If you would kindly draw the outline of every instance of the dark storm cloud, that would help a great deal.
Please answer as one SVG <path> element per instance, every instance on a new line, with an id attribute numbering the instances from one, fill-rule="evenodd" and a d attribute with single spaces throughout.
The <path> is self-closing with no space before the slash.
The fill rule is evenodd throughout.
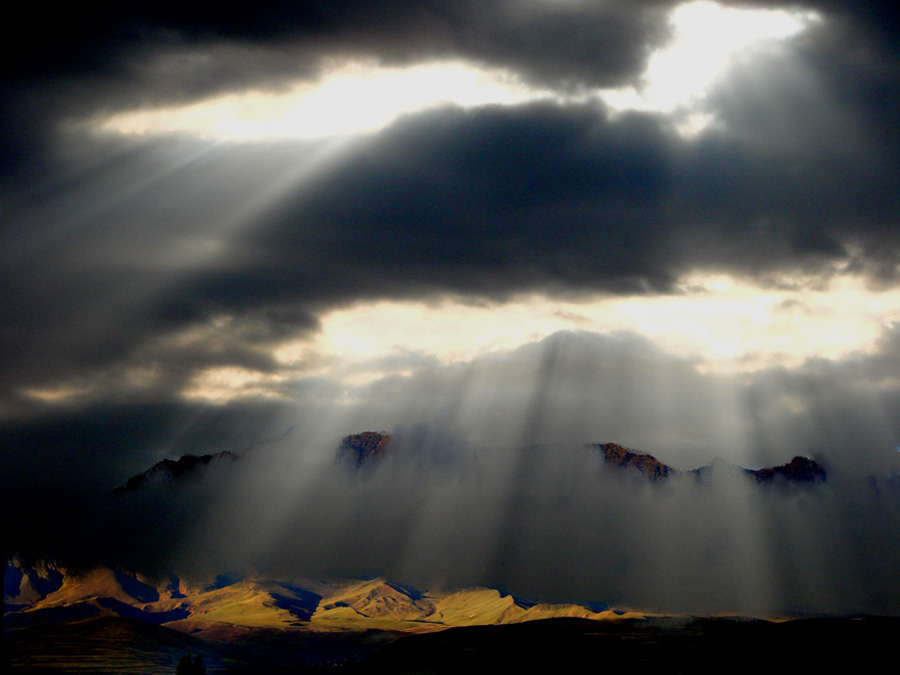
<path id="1" fill-rule="evenodd" d="M 558 86 L 612 85 L 635 78 L 641 71 L 651 46 L 667 37 L 663 11 L 670 2 L 629 3 L 620 1 L 579 5 L 522 1 L 495 3 L 445 1 L 368 3 L 349 0 L 293 3 L 276 1 L 244 7 L 203 2 L 110 4 L 96 3 L 46 12 L 36 7 L 24 7 L 17 21 L 8 23 L 3 62 L 4 86 L 0 91 L 3 159 L 0 175 L 11 176 L 28 168 L 36 156 L 46 151 L 46 144 L 60 118 L 83 117 L 99 110 L 189 100 L 231 89 L 276 87 L 317 74 L 325 59 L 356 57 L 403 63 L 425 59 L 458 57 L 513 70 L 528 79 Z"/>
<path id="2" fill-rule="evenodd" d="M 276 209 L 262 227 L 246 231 L 241 240 L 249 249 L 267 253 L 233 276 L 211 276 L 200 284 L 205 294 L 224 297 L 255 286 L 297 289 L 312 301 L 330 303 L 352 298 L 403 297 L 450 292 L 499 298 L 528 290 L 640 292 L 670 292 L 677 277 L 695 268 L 726 269 L 759 277 L 811 273 L 827 278 L 837 265 L 851 264 L 858 248 L 864 257 L 854 263 L 862 267 L 889 262 L 896 243 L 897 172 L 887 171 L 881 150 L 851 143 L 825 129 L 820 135 L 805 129 L 806 120 L 793 116 L 784 135 L 795 129 L 807 137 L 796 146 L 759 147 L 741 136 L 750 126 L 725 115 L 736 126 L 729 132 L 712 132 L 695 141 L 681 140 L 660 116 L 634 113 L 610 120 L 600 105 L 566 106 L 544 103 L 476 111 L 444 110 L 405 119 L 340 158 L 317 176 L 311 188 Z M 782 89 L 765 92 L 778 106 Z"/>
<path id="3" fill-rule="evenodd" d="M 468 291 L 501 295 L 508 292 L 547 284 L 601 286 L 606 282 L 634 288 L 668 285 L 666 265 L 656 275 L 647 260 L 654 251 L 654 234 L 661 228 L 658 209 L 669 179 L 669 140 L 653 119 L 634 116 L 608 125 L 601 109 L 533 105 L 516 110 L 444 111 L 401 122 L 343 159 L 317 179 L 315 188 L 274 215 L 273 225 L 248 234 L 249 244 L 264 245 L 284 273 L 299 262 L 304 274 L 320 274 L 353 291 L 334 289 L 338 294 L 405 293 L 401 288 Z M 317 288 L 327 293 L 327 281 Z"/>
<path id="4" fill-rule="evenodd" d="M 619 1 L 598 3 L 488 2 L 431 0 L 424 2 L 387 1 L 374 5 L 362 1 L 292 3 L 275 0 L 248 7 L 199 2 L 132 3 L 114 8 L 102 2 L 79 8 L 62 8 L 49 16 L 45 12 L 20 22 L 17 58 L 5 62 L 6 75 L 13 78 L 118 71 L 129 66 L 139 49 L 156 46 L 188 46 L 226 42 L 290 49 L 289 41 L 312 43 L 319 50 L 333 54 L 369 55 L 400 61 L 434 57 L 459 56 L 482 60 L 551 79 L 609 84 L 638 74 L 648 53 L 647 46 L 667 37 L 663 11 L 673 4 L 665 1 L 642 3 L 641 8 Z"/>
<path id="5" fill-rule="evenodd" d="M 694 156 L 694 169 L 682 195 L 689 201 L 704 203 L 698 218 L 724 223 L 743 210 L 744 217 L 728 235 L 734 244 L 748 236 L 781 239 L 774 255 L 807 254 L 833 260 L 848 255 L 852 269 L 889 284 L 896 283 L 900 261 L 896 226 L 900 207 L 897 178 L 900 173 L 900 96 L 900 59 L 881 50 L 847 25 L 833 35 L 827 22 L 812 31 L 813 38 L 786 53 L 776 52 L 758 55 L 751 61 L 737 63 L 711 92 L 706 103 L 728 129 L 723 143 L 701 141 Z"/>
<path id="6" fill-rule="evenodd" d="M 160 386 L 176 391 L 201 367 L 227 363 L 264 371 L 274 368 L 268 346 L 316 327 L 315 315 L 325 308 L 366 298 L 408 297 L 451 292 L 498 298 L 523 290 L 549 288 L 580 290 L 666 290 L 674 272 L 663 251 L 667 225 L 661 214 L 670 184 L 675 141 L 651 116 L 631 116 L 611 124 L 594 105 L 572 109 L 539 104 L 519 109 L 470 112 L 447 110 L 404 120 L 374 139 L 362 142 L 296 187 L 289 180 L 282 193 L 254 207 L 254 201 L 305 161 L 314 148 L 308 145 L 248 146 L 205 153 L 186 142 L 161 142 L 121 154 L 105 149 L 88 174 L 38 186 L 35 197 L 23 199 L 5 228 L 3 264 L 10 287 L 2 312 L 7 330 L 1 337 L 10 361 L 2 376 L 10 389 L 54 383 L 62 372 L 73 381 L 101 370 L 159 369 Z"/>
<path id="7" fill-rule="evenodd" d="M 37 6 L 24 6 L 18 20 L 8 22 L 3 63 L 2 114 L 3 174 L 9 179 L 44 152 L 60 118 L 80 117 L 104 110 L 190 100 L 230 89 L 280 87 L 293 80 L 315 76 L 327 58 L 362 57 L 402 64 L 430 58 L 461 58 L 508 69 L 529 80 L 556 88 L 614 86 L 633 81 L 640 75 L 650 52 L 670 38 L 664 12 L 679 3 L 670 0 L 636 3 L 616 1 L 592 3 L 521 0 L 506 2 L 445 1 L 368 3 L 351 0 L 344 2 L 267 2 L 248 7 L 200 2 L 115 4 L 104 2 L 46 12 Z M 885 3 L 867 3 L 863 6 L 831 2 L 788 3 L 760 2 L 764 6 L 811 7 L 850 25 L 850 36 L 837 36 L 838 43 L 864 40 L 874 67 L 896 46 L 896 12 Z"/>
<path id="8" fill-rule="evenodd" d="M 888 0 L 875 0 L 861 5 L 854 3 L 846 3 L 839 0 L 797 0 L 793 2 L 786 2 L 782 0 L 752 0 L 748 2 L 730 0 L 722 4 L 734 6 L 750 6 L 766 8 L 797 8 L 810 9 L 822 13 L 832 22 L 834 30 L 841 33 L 848 23 L 865 33 L 872 47 L 877 50 L 895 51 L 900 44 L 897 39 L 900 34 L 900 14 L 895 3 Z"/>
<path id="9" fill-rule="evenodd" d="M 291 298 L 288 304 L 255 285 L 226 299 L 191 292 L 200 259 L 204 274 L 216 273 L 231 264 L 228 251 L 217 253 L 231 230 L 255 215 L 257 195 L 263 194 L 303 156 L 295 147 L 289 153 L 269 148 L 246 148 L 237 154 L 216 152 L 208 145 L 185 142 L 122 149 L 88 144 L 92 165 L 73 176 L 63 161 L 52 166 L 60 172 L 34 181 L 30 192 L 13 197 L 1 230 L 4 302 L 0 306 L 0 352 L 4 361 L 3 384 L 11 394 L 24 386 L 41 387 L 64 381 L 80 389 L 87 378 L 109 395 L 109 388 L 129 388 L 124 379 L 129 368 L 156 371 L 156 390 L 178 391 L 197 369 L 224 363 L 268 372 L 275 366 L 269 347 L 282 339 L 316 329 L 317 319 Z M 197 331 L 172 342 L 183 331 L 192 327 Z"/>
<path id="10" fill-rule="evenodd" d="M 569 105 L 538 103 L 518 107 L 438 110 L 404 118 L 381 133 L 355 143 L 302 179 L 291 178 L 316 152 L 315 144 L 248 145 L 217 149 L 184 141 L 147 142 L 121 154 L 97 145 L 90 173 L 39 186 L 10 211 L 2 260 L 9 290 L 4 308 L 5 380 L 10 391 L 105 369 L 121 373 L 147 365 L 159 370 L 160 387 L 177 392 L 202 366 L 235 365 L 265 372 L 277 368 L 269 349 L 280 341 L 315 329 L 322 310 L 365 299 L 416 298 L 449 294 L 499 301 L 522 291 L 671 293 L 679 276 L 695 268 L 727 270 L 775 279 L 801 272 L 827 278 L 839 263 L 872 269 L 883 279 L 895 272 L 897 172 L 885 171 L 883 151 L 829 132 L 809 132 L 805 119 L 790 114 L 784 134 L 805 132 L 801 142 L 767 145 L 747 141 L 753 124 L 738 118 L 740 108 L 725 108 L 730 130 L 682 140 L 661 116 L 634 113 L 611 119 L 599 104 Z M 801 107 L 775 79 L 772 100 Z"/>

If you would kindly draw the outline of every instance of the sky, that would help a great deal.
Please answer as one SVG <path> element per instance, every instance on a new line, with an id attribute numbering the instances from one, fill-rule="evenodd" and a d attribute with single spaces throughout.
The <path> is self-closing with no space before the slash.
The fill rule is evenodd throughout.
<path id="1" fill-rule="evenodd" d="M 20 513 L 5 550 L 31 546 L 49 556 L 64 533 L 103 549 L 100 530 L 82 534 L 89 501 L 165 457 L 254 449 L 293 470 L 273 473 L 261 459 L 247 484 L 227 483 L 269 534 L 252 549 L 282 552 L 301 539 L 321 557 L 287 556 L 295 573 L 326 572 L 350 558 L 366 561 L 359 571 L 510 584 L 560 596 L 589 595 L 674 607 L 760 596 L 724 591 L 749 573 L 756 588 L 783 589 L 754 609 L 778 606 L 897 609 L 893 580 L 900 462 L 900 28 L 892 2 L 585 0 L 259 2 L 245 7 L 190 1 L 23 8 L 20 20 L 7 23 L 0 96 L 0 450 L 5 511 Z M 747 467 L 782 464 L 798 453 L 822 461 L 839 496 L 812 504 L 797 495 L 766 505 L 737 488 L 712 500 L 687 488 L 660 502 L 639 487 L 618 496 L 650 520 L 669 513 L 681 539 L 634 540 L 622 524 L 584 534 L 589 513 L 627 508 L 582 483 L 596 459 L 581 457 L 584 443 L 611 441 L 651 453 L 673 466 L 691 469 L 719 458 Z M 330 462 L 342 435 L 380 429 L 419 442 L 423 474 L 375 480 L 353 493 Z M 545 546 L 569 532 L 574 562 L 608 547 L 597 581 L 571 573 L 572 587 L 549 584 Z M 370 529 L 384 534 L 368 548 L 336 514 L 351 513 L 364 493 L 432 516 L 412 522 L 389 508 Z M 715 568 L 720 590 L 678 597 L 662 590 L 674 565 Z M 224 542 L 209 537 L 203 553 L 171 553 L 183 561 L 205 555 L 237 568 L 268 563 L 223 555 Z M 475 549 L 455 547 L 463 516 L 440 519 L 438 505 L 482 523 Z M 301 506 L 318 517 L 320 540 L 287 526 Z M 410 553 L 401 561 L 381 555 L 402 536 Z M 819 584 L 791 595 L 792 579 L 806 573 Z M 719 545 L 727 554 L 694 560 L 689 552 Z M 437 565 L 443 549 L 475 556 Z M 775 555 L 785 540 L 797 547 L 786 563 Z M 704 521 L 702 503 L 732 519 Z M 545 495 L 539 478 L 549 471 L 559 479 Z"/>

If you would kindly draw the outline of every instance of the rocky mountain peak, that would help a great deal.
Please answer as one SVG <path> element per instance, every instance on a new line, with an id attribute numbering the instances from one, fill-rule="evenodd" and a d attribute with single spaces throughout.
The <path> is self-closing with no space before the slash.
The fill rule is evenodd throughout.
<path id="1" fill-rule="evenodd" d="M 651 481 L 657 481 L 680 475 L 688 475 L 700 480 L 707 480 L 724 471 L 732 471 L 751 477 L 759 483 L 772 483 L 778 476 L 791 483 L 816 483 L 823 482 L 828 478 L 825 469 L 813 459 L 802 456 L 796 456 L 788 463 L 772 467 L 765 467 L 758 469 L 749 469 L 735 465 L 720 458 L 714 459 L 711 464 L 687 471 L 674 468 L 661 462 L 652 455 L 626 448 L 616 443 L 603 443 L 590 446 L 600 451 L 606 463 L 619 467 L 636 471 Z"/>
<path id="2" fill-rule="evenodd" d="M 593 446 L 601 452 L 606 462 L 619 467 L 634 469 L 652 481 L 668 478 L 675 470 L 649 454 L 632 450 L 615 443 L 599 443 Z"/>
<path id="3" fill-rule="evenodd" d="M 383 456 L 392 436 L 384 432 L 367 431 L 357 434 L 349 435 L 343 438 L 338 451 L 339 460 L 349 458 L 359 466 Z"/>

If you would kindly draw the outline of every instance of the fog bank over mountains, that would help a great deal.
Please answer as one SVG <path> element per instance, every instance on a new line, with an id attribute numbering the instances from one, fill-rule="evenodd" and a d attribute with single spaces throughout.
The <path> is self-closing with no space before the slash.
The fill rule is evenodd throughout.
<path id="1" fill-rule="evenodd" d="M 602 602 L 611 606 L 664 611 L 729 611 L 759 614 L 780 611 L 893 613 L 900 610 L 894 579 L 900 542 L 900 490 L 894 453 L 878 453 L 870 435 L 854 446 L 853 425 L 861 423 L 860 409 L 844 409 L 849 428 L 816 428 L 812 422 L 834 412 L 835 390 L 819 400 L 809 394 L 814 377 L 806 377 L 806 409 L 783 404 L 793 384 L 787 374 L 761 374 L 747 385 L 698 372 L 690 363 L 664 354 L 634 337 L 567 333 L 503 354 L 492 354 L 463 365 L 433 367 L 414 376 L 380 379 L 342 407 L 324 405 L 277 438 L 199 461 L 169 462 L 161 475 L 133 479 L 133 490 L 109 492 L 126 483 L 127 474 L 106 483 L 86 479 L 78 492 L 45 492 L 21 501 L 11 539 L 21 553 L 70 561 L 71 565 L 116 564 L 132 570 L 173 570 L 185 578 L 258 573 L 270 578 L 378 576 L 424 588 L 488 585 L 551 601 Z M 653 454 L 674 470 L 666 481 L 649 482 L 644 474 L 613 465 L 587 443 L 614 440 Z M 785 465 L 798 453 L 821 464 L 828 480 L 796 484 L 781 478 L 764 485 L 740 469 Z M 380 428 L 389 417 L 398 420 L 386 449 L 372 436 L 374 456 L 360 463 L 340 451 L 346 433 Z M 761 395 L 777 376 L 783 379 L 769 398 Z M 703 481 L 687 471 L 707 464 Z M 692 451 L 682 451 L 677 440 L 691 438 Z M 816 442 L 826 438 L 844 441 L 841 446 Z M 749 406 L 759 423 L 747 423 Z M 804 429 L 798 438 L 780 432 Z M 635 442 L 653 437 L 648 448 Z"/>
<path id="2" fill-rule="evenodd" d="M 598 446 L 570 443 L 489 446 L 472 443 L 452 430 L 423 426 L 397 428 L 386 445 L 380 433 L 365 438 L 376 452 L 359 462 L 337 438 L 327 443 L 300 427 L 242 453 L 159 465 L 125 489 L 96 496 L 90 507 L 81 507 L 78 528 L 63 532 L 51 520 L 32 534 L 33 552 L 52 552 L 86 567 L 100 563 L 156 574 L 174 572 L 188 581 L 262 574 L 262 578 L 383 578 L 420 588 L 455 589 L 479 585 L 507 589 L 521 596 L 560 602 L 594 603 L 646 611 L 739 613 L 765 616 L 780 613 L 896 613 L 900 607 L 894 579 L 900 528 L 900 486 L 897 479 L 849 473 L 820 456 L 829 470 L 827 480 L 788 481 L 782 474 L 767 484 L 730 462 L 716 460 L 699 474 L 673 470 L 665 480 L 653 480 L 626 462 L 611 461 Z"/>

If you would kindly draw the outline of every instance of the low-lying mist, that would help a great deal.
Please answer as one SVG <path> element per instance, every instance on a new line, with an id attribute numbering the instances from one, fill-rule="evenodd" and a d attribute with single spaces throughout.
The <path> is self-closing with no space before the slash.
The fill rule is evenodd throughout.
<path id="1" fill-rule="evenodd" d="M 752 383 L 701 374 L 688 362 L 661 353 L 634 337 L 563 334 L 506 354 L 480 358 L 469 364 L 436 367 L 405 378 L 386 378 L 355 391 L 356 399 L 341 406 L 323 403 L 281 437 L 197 468 L 173 481 L 159 475 L 139 488 L 123 492 L 46 494 L 46 507 L 24 515 L 18 531 L 29 530 L 34 555 L 54 555 L 78 565 L 115 564 L 147 573 L 170 571 L 188 579 L 211 580 L 219 575 L 294 578 L 381 576 L 422 589 L 490 585 L 530 598 L 674 612 L 803 613 L 896 613 L 900 608 L 896 574 L 900 553 L 900 489 L 880 435 L 869 434 L 854 446 L 815 443 L 823 438 L 838 443 L 866 420 L 856 407 L 845 405 L 846 424 L 814 425 L 841 400 L 838 377 L 816 390 L 805 378 L 805 407 L 779 405 L 793 385 L 783 373 L 757 375 Z M 617 441 L 681 469 L 692 469 L 721 457 L 704 480 L 684 472 L 656 482 L 635 471 L 609 464 L 589 442 Z M 787 463 L 796 454 L 813 456 L 829 472 L 825 482 L 759 484 L 738 468 Z M 360 463 L 338 450 L 346 434 L 380 429 L 392 434 L 385 452 Z"/>
<path id="2" fill-rule="evenodd" d="M 759 484 L 730 464 L 716 464 L 705 481 L 688 474 L 653 482 L 633 470 L 605 464 L 599 451 L 581 444 L 536 445 L 525 447 L 475 447 L 454 436 L 420 428 L 396 431 L 385 455 L 357 465 L 352 458 L 337 459 L 336 447 L 306 446 L 301 430 L 235 461 L 218 462 L 174 482 L 157 481 L 134 491 L 109 496 L 98 548 L 132 569 L 170 569 L 187 578 L 202 579 L 256 573 L 269 578 L 381 576 L 421 588 L 450 588 L 483 585 L 500 587 L 528 597 L 664 611 L 733 612 L 762 615 L 778 612 L 891 612 L 900 607 L 895 578 L 900 520 L 900 493 L 886 493 L 861 483 L 856 491 L 830 484 Z"/>

